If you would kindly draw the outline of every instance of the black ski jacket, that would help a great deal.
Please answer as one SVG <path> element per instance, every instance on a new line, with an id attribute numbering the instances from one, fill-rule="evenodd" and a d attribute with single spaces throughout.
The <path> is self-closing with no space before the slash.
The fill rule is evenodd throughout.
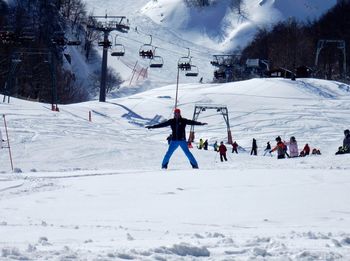
<path id="1" fill-rule="evenodd" d="M 349 150 L 350 148 L 350 134 L 346 135 L 346 136 L 343 141 L 343 145 L 344 149 L 346 146 Z"/>
<path id="2" fill-rule="evenodd" d="M 170 126 L 172 130 L 172 140 L 177 141 L 182 140 L 186 140 L 186 135 L 185 131 L 186 125 L 206 125 L 206 123 L 203 123 L 195 121 L 180 117 L 179 119 L 173 118 L 159 124 L 154 125 L 152 126 L 148 126 L 149 129 L 154 128 L 160 128 Z"/>

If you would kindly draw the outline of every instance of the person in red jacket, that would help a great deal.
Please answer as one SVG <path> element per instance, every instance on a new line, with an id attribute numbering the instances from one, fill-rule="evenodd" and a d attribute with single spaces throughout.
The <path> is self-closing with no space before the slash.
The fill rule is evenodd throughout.
<path id="1" fill-rule="evenodd" d="M 303 152 L 302 155 L 305 156 L 310 154 L 310 148 L 308 144 L 305 144 L 304 148 L 302 152 Z"/>
<path id="2" fill-rule="evenodd" d="M 280 136 L 279 136 L 275 139 L 277 143 L 275 147 L 271 150 L 270 149 L 270 153 L 271 153 L 277 150 L 277 158 L 280 159 L 284 159 L 286 155 L 287 147 L 282 141 Z"/>
<path id="3" fill-rule="evenodd" d="M 221 162 L 223 162 L 223 160 L 227 161 L 226 153 L 227 149 L 225 145 L 224 146 L 223 141 L 221 141 L 220 144 L 219 148 L 220 158 Z"/>
<path id="4" fill-rule="evenodd" d="M 238 149 L 238 145 L 236 141 L 232 144 L 232 153 L 236 152 L 234 153 L 238 154 L 238 150 L 236 149 Z"/>

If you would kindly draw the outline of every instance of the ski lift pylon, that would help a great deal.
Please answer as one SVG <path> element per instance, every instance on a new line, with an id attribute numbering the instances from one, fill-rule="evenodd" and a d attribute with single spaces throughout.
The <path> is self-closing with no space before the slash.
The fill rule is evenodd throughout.
<path id="1" fill-rule="evenodd" d="M 100 46 L 106 48 L 110 48 L 112 46 L 112 42 L 110 38 L 110 36 L 108 36 L 108 40 L 106 41 L 105 41 L 103 36 L 101 36 L 98 42 L 98 46 Z"/>

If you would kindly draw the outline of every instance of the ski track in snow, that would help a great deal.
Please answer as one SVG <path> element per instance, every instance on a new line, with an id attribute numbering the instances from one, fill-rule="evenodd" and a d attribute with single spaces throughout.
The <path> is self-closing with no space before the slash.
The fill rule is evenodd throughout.
<path id="1" fill-rule="evenodd" d="M 179 105 L 185 117 L 191 118 L 194 105 L 200 103 L 228 105 L 231 130 L 241 149 L 238 155 L 228 153 L 228 162 L 221 163 L 216 152 L 191 149 L 200 164 L 200 170 L 191 170 L 188 162 L 180 150 L 176 151 L 166 171 L 159 171 L 161 159 L 167 148 L 165 139 L 171 131 L 167 128 L 147 131 L 143 126 L 172 117 L 174 84 L 102 104 L 94 102 L 72 105 L 60 105 L 60 112 L 52 112 L 48 106 L 14 100 L 11 104 L 0 104 L 0 113 L 6 113 L 15 163 L 24 173 L 9 174 L 8 156 L 5 149 L 0 152 L 0 260 L 243 260 L 350 260 L 350 236 L 348 229 L 350 222 L 348 193 L 350 164 L 348 155 L 338 156 L 333 155 L 343 138 L 342 131 L 350 125 L 348 110 L 349 96 L 348 86 L 339 83 L 309 79 L 292 82 L 281 79 L 256 79 L 248 81 L 226 84 L 179 84 Z M 286 140 L 292 135 L 296 136 L 300 150 L 305 143 L 321 149 L 322 155 L 277 161 L 275 156 L 262 157 L 266 141 L 273 141 L 278 134 Z M 226 140 L 226 128 L 221 115 L 214 112 L 201 113 L 199 120 L 209 124 L 205 127 L 195 127 L 196 140 L 194 149 L 200 137 L 208 138 L 210 142 Z M 252 137 L 258 140 L 259 157 L 249 156 Z M 92 122 L 88 121 L 88 111 L 92 111 Z"/>

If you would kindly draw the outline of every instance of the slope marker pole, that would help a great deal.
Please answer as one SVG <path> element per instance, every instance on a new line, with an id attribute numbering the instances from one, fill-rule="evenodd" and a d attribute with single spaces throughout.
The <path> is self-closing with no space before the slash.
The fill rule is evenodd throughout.
<path id="1" fill-rule="evenodd" d="M 3 115 L 5 129 L 7 141 L 9 153 L 9 155 L 11 166 L 12 171 L 14 170 L 12 158 L 11 149 L 9 139 L 8 131 L 6 121 L 5 115 Z"/>

